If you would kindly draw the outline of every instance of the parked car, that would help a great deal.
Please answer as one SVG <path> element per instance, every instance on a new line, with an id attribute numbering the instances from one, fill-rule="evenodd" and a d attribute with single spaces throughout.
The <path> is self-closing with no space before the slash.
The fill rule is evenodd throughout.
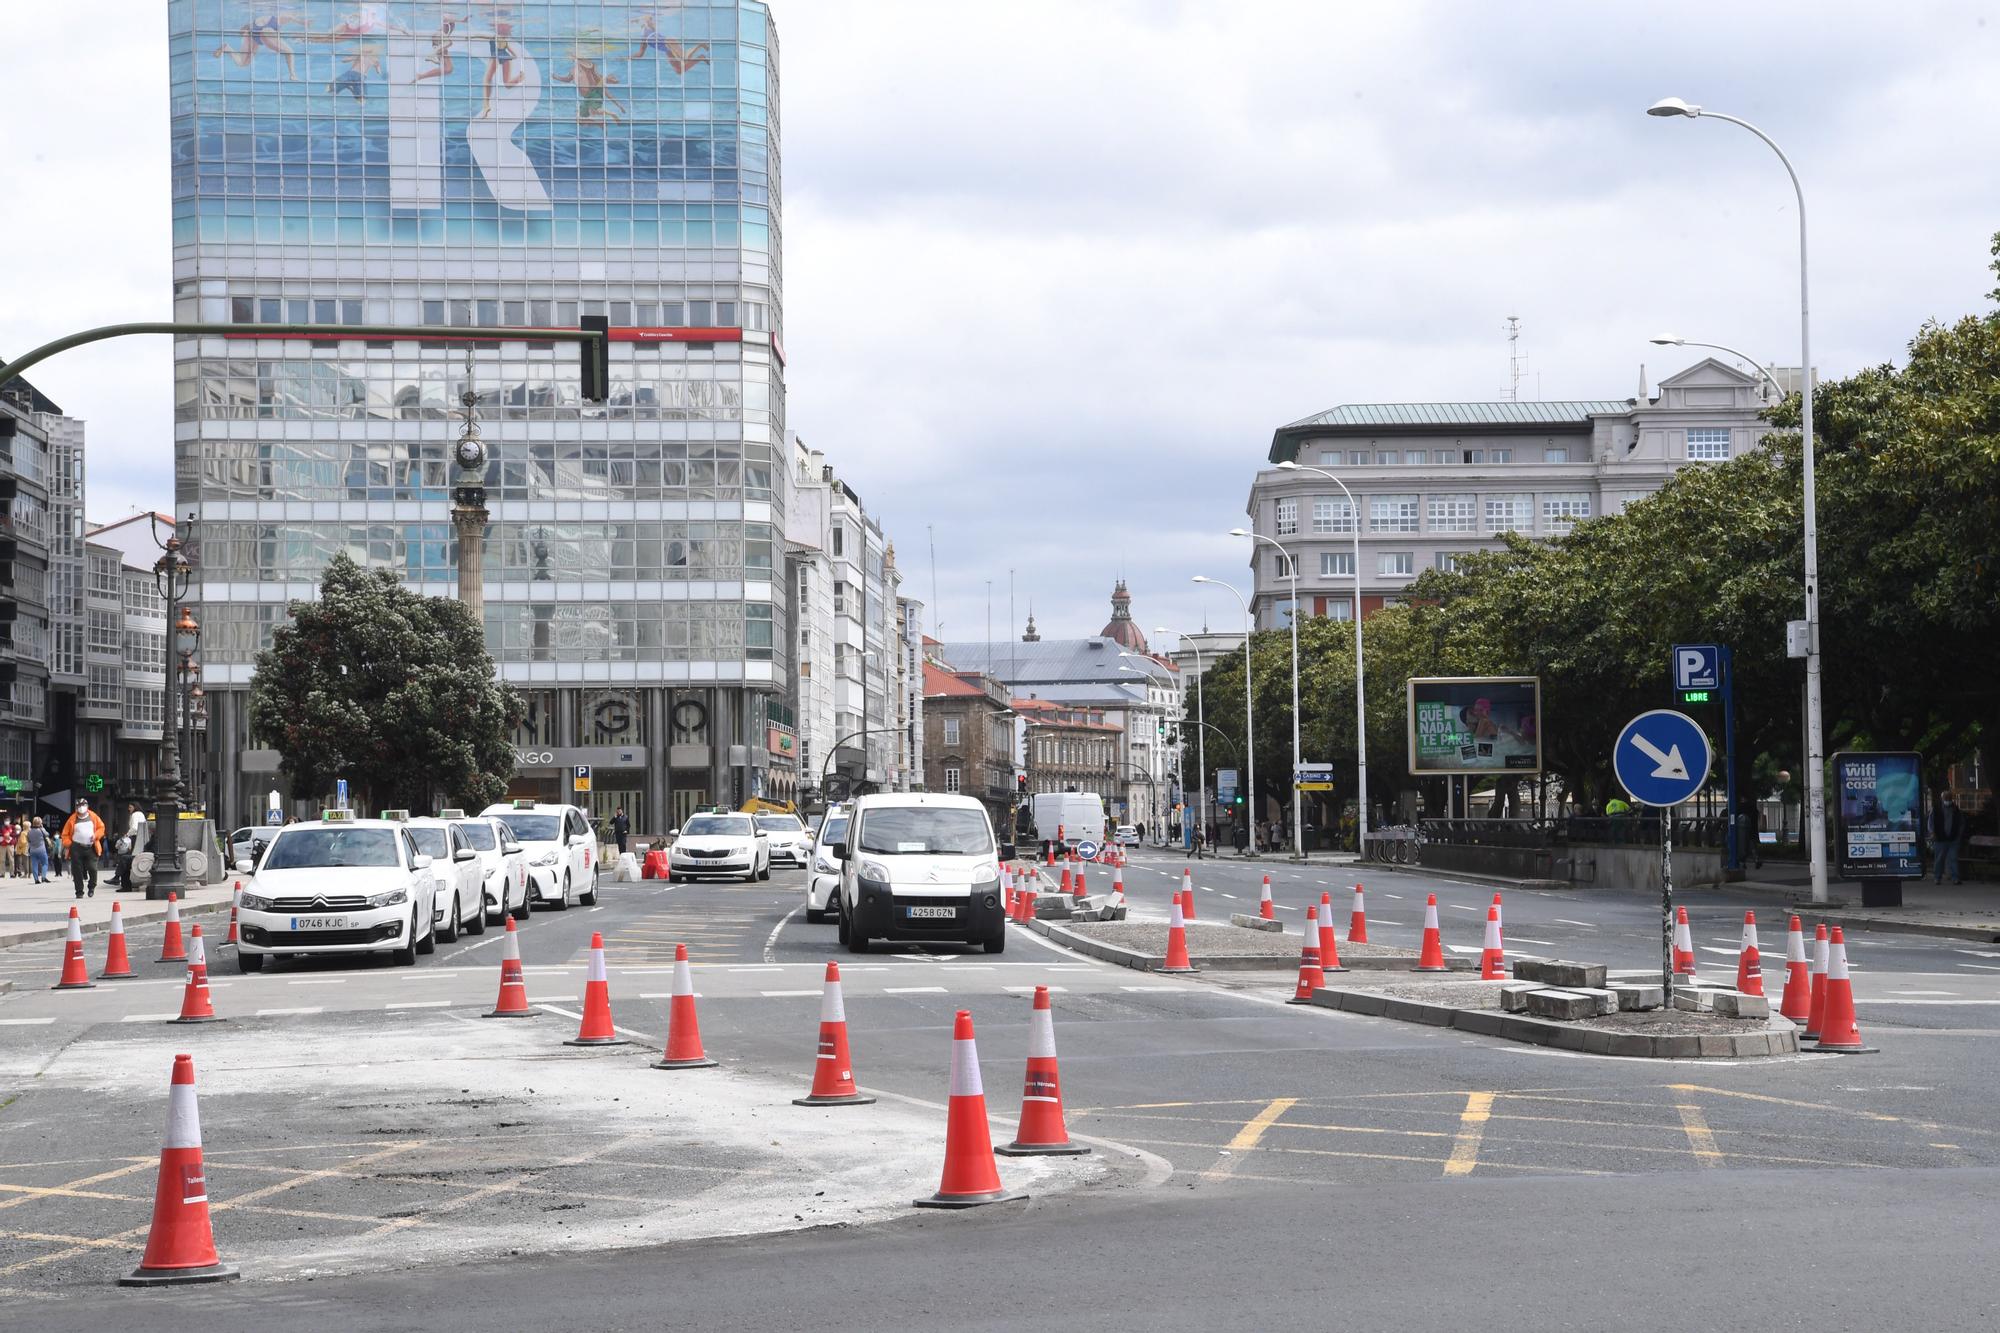
<path id="1" fill-rule="evenodd" d="M 673 879 L 692 879 L 704 877 L 738 878 L 745 882 L 770 878 L 770 838 L 758 827 L 756 818 L 749 814 L 724 812 L 692 815 L 683 826 L 669 832 L 674 840 L 669 852 L 669 872 Z"/>
<path id="2" fill-rule="evenodd" d="M 1116 826 L 1114 835 L 1116 843 L 1121 846 L 1138 846 L 1140 842 L 1139 834 L 1135 826 L 1128 824 L 1121 824 Z"/>
<path id="3" fill-rule="evenodd" d="M 535 902 L 566 910 L 574 896 L 587 906 L 598 902 L 597 841 L 586 813 L 574 805 L 541 803 L 531 800 L 520 800 L 488 807 L 482 814 L 499 819 L 522 846 L 527 856 L 530 897 Z"/>
<path id="4" fill-rule="evenodd" d="M 989 816 L 979 802 L 967 796 L 938 794 L 879 794 L 860 797 L 852 805 L 845 837 L 832 848 L 840 868 L 840 937 L 852 952 L 865 953 L 873 939 L 962 941 L 982 945 L 988 954 L 1003 953 L 1006 941 L 998 863 L 1014 855 L 1013 845 L 996 842 Z"/>
<path id="5" fill-rule="evenodd" d="M 247 974 L 260 971 L 268 957 L 391 951 L 400 965 L 413 965 L 419 953 L 432 953 L 436 942 L 432 904 L 436 891 L 431 859 L 419 851 L 406 825 L 384 819 L 355 819 L 351 810 L 326 811 L 320 824 L 294 824 L 276 829 L 265 855 L 254 865 L 246 858 L 236 863 L 237 872 L 252 876 L 239 899 L 239 969 Z"/>
<path id="6" fill-rule="evenodd" d="M 803 822 L 795 814 L 758 814 L 754 816 L 758 829 L 767 836 L 770 862 L 775 864 L 781 861 L 788 865 L 807 866 L 814 838 Z"/>
<path id="7" fill-rule="evenodd" d="M 821 819 L 810 854 L 806 891 L 806 918 L 808 922 L 821 923 L 838 912 L 839 864 L 832 857 L 832 846 L 844 839 L 848 822 L 846 807 L 837 805 L 829 808 Z"/>
<path id="8" fill-rule="evenodd" d="M 528 913 L 528 887 L 527 856 L 524 848 L 497 818 L 484 816 L 472 818 L 457 810 L 444 810 L 440 817 L 449 820 L 480 857 L 484 909 L 489 924 L 501 924 L 509 913 L 524 919 Z"/>

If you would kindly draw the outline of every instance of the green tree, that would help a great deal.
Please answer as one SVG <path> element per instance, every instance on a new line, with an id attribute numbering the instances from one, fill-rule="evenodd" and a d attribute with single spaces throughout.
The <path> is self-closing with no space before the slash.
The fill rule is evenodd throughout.
<path id="1" fill-rule="evenodd" d="M 329 794 L 338 778 L 348 778 L 362 807 L 434 810 L 439 795 L 472 810 L 501 799 L 512 764 L 511 734 L 525 713 L 521 697 L 497 677 L 480 628 L 462 602 L 410 592 L 391 572 L 365 570 L 341 553 L 325 570 L 319 600 L 291 604 L 291 620 L 276 630 L 271 647 L 259 654 L 248 700 L 252 725 L 280 752 L 282 768 L 298 795 Z"/>

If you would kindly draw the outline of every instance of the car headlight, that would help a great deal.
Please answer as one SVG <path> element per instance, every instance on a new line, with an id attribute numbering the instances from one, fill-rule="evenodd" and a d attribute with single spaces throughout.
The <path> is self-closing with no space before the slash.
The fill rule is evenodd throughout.
<path id="1" fill-rule="evenodd" d="M 815 869 L 818 873 L 827 874 L 838 874 L 838 868 L 826 856 L 815 858 Z"/>
<path id="2" fill-rule="evenodd" d="M 407 888 L 399 888 L 369 897 L 366 901 L 370 907 L 377 908 L 388 907 L 402 904 L 408 900 Z"/>
<path id="3" fill-rule="evenodd" d="M 886 884 L 890 877 L 886 866 L 880 863 L 863 860 L 857 866 L 858 878 Z"/>
<path id="4" fill-rule="evenodd" d="M 554 866 L 558 861 L 558 854 L 554 851 L 548 851 L 536 857 L 532 864 L 543 867 Z"/>
<path id="5" fill-rule="evenodd" d="M 268 911 L 274 906 L 271 899 L 245 891 L 241 894 L 238 901 L 241 908 L 256 911 Z"/>

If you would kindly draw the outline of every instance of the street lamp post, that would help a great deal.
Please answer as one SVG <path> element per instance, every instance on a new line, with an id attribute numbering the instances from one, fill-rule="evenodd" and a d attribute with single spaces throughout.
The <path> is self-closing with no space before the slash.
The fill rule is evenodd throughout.
<path id="1" fill-rule="evenodd" d="M 1291 589 L 1291 650 L 1293 733 L 1293 779 L 1291 808 L 1296 860 L 1304 860 L 1302 798 L 1297 788 L 1302 768 L 1298 627 L 1300 617 L 1297 584 L 1298 569 L 1295 557 L 1274 539 L 1242 528 L 1231 529 L 1229 534 L 1267 543 L 1276 549 L 1284 563 L 1283 567 Z"/>
<path id="2" fill-rule="evenodd" d="M 1805 772 L 1810 852 L 1812 902 L 1823 903 L 1828 899 L 1826 852 L 1824 744 L 1822 714 L 1822 676 L 1817 549 L 1813 371 L 1810 344 L 1809 278 L 1806 207 L 1800 180 L 1788 157 L 1768 135 L 1750 122 L 1690 104 L 1679 98 L 1665 98 L 1647 108 L 1647 114 L 1659 117 L 1711 118 L 1735 125 L 1756 136 L 1779 157 L 1794 188 L 1798 208 L 1801 353 L 1802 503 L 1804 527 L 1804 581 L 1806 636 L 1807 763 Z"/>
<path id="3" fill-rule="evenodd" d="M 1655 345 L 1670 346 L 1700 347 L 1723 352 L 1749 363 L 1763 380 L 1777 395 L 1780 402 L 1788 395 L 1773 375 L 1746 352 L 1721 344 L 1688 339 L 1669 333 L 1652 336 L 1648 341 Z"/>
<path id="4" fill-rule="evenodd" d="M 1238 600 L 1244 614 L 1245 634 L 1244 638 L 1247 772 L 1248 795 L 1253 801 L 1256 797 L 1255 770 L 1254 724 L 1252 701 L 1253 689 L 1251 639 L 1254 628 L 1248 602 L 1232 585 L 1197 574 L 1192 581 L 1201 584 L 1222 587 Z M 1246 801 L 1247 847 L 1252 855 L 1257 851 L 1255 808 Z"/>
<path id="5" fill-rule="evenodd" d="M 1203 666 L 1199 646 L 1191 637 L 1163 626 L 1156 626 L 1154 633 L 1159 634 L 1173 633 L 1183 642 L 1188 644 L 1195 654 L 1196 668 L 1198 764 L 1199 763 L 1196 815 L 1200 832 L 1205 833 L 1207 827 L 1205 741 L 1205 713 L 1202 694 L 1202 682 Z M 1195 838 L 1195 855 L 1199 857 L 1200 837 Z"/>
<path id="6" fill-rule="evenodd" d="M 168 645 L 164 672 L 161 756 L 163 794 L 155 805 L 155 831 L 152 842 L 153 866 L 148 885 L 148 900 L 162 900 L 181 891 L 183 884 L 179 844 L 179 818 L 186 795 L 179 753 L 179 733 L 181 724 L 180 675 L 174 668 L 182 637 L 181 620 L 187 620 L 182 603 L 192 582 L 193 567 L 184 550 L 192 537 L 193 517 L 178 528 L 170 524 L 163 530 L 156 515 L 151 519 L 153 539 L 163 552 L 154 566 L 154 578 L 165 602 L 168 631 L 175 641 Z M 191 656 L 194 644 L 191 637 L 184 650 Z"/>
<path id="7" fill-rule="evenodd" d="M 1355 652 L 1355 693 L 1357 761 L 1357 854 L 1365 860 L 1369 817 L 1367 774 L 1365 680 L 1363 647 L 1360 534 L 1361 520 L 1358 503 L 1344 482 L 1334 474 L 1321 468 L 1303 466 L 1292 460 L 1276 464 L 1280 470 L 1310 473 L 1331 481 L 1341 489 L 1350 506 L 1354 590 L 1352 612 Z"/>

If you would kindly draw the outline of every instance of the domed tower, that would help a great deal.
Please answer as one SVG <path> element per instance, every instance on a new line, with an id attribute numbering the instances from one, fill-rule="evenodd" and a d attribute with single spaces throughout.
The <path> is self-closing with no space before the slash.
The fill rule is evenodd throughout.
<path id="1" fill-rule="evenodd" d="M 1100 632 L 1101 636 L 1113 639 L 1128 651 L 1148 655 L 1150 651 L 1144 634 L 1132 619 L 1130 607 L 1131 599 L 1125 580 L 1117 580 L 1111 599 L 1112 611 L 1111 619 Z"/>

